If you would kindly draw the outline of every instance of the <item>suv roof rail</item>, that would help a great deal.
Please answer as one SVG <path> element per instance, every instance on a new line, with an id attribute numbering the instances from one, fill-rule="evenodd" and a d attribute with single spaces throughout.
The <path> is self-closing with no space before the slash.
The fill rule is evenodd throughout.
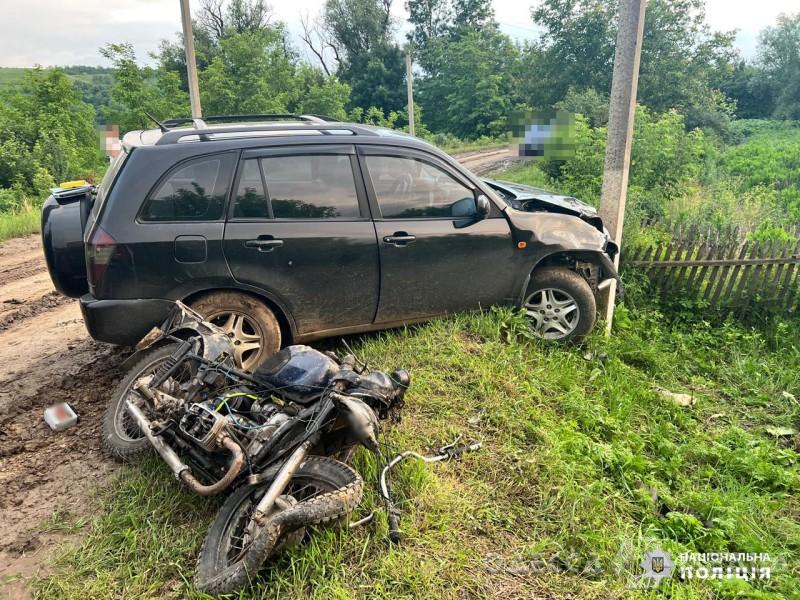
<path id="1" fill-rule="evenodd" d="M 312 132 L 324 135 L 333 135 L 345 133 L 352 135 L 374 136 L 378 134 L 366 127 L 348 123 L 336 122 L 328 122 L 320 120 L 310 121 L 303 120 L 299 123 L 276 122 L 272 123 L 234 124 L 209 128 L 197 128 L 197 122 L 194 128 L 188 128 L 172 129 L 162 134 L 156 141 L 154 145 L 163 145 L 175 143 L 182 141 L 214 141 L 226 139 L 249 138 L 265 135 L 302 135 L 302 132 Z"/>
<path id="2" fill-rule="evenodd" d="M 163 125 L 170 128 L 193 123 L 197 126 L 199 120 L 206 123 L 261 121 L 278 121 L 295 120 L 303 122 L 316 123 L 339 122 L 339 120 L 329 116 L 313 114 L 304 114 L 300 115 L 291 113 L 266 113 L 262 114 L 215 115 L 198 118 L 183 117 L 170 119 L 162 122 Z"/>

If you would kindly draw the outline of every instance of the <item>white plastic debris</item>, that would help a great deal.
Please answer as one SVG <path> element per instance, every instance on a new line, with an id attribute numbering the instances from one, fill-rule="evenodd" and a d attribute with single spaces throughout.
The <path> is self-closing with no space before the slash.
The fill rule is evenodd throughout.
<path id="1" fill-rule="evenodd" d="M 63 402 L 47 408 L 44 412 L 44 419 L 53 431 L 61 431 L 73 426 L 77 423 L 78 416 L 68 403 Z"/>
<path id="2" fill-rule="evenodd" d="M 661 388 L 655 388 L 655 391 L 665 399 L 679 406 L 686 407 L 692 407 L 696 402 L 696 398 L 692 395 L 681 393 L 677 393 Z"/>

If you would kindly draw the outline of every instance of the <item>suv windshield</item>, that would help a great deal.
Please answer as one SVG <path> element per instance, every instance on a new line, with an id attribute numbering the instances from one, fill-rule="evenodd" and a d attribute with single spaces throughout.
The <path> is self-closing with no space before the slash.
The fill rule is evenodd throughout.
<path id="1" fill-rule="evenodd" d="M 97 188 L 96 196 L 93 204 L 92 211 L 95 217 L 96 217 L 111 187 L 116 176 L 121 169 L 123 164 L 127 158 L 128 154 L 124 149 L 117 157 L 112 160 L 110 165 Z"/>

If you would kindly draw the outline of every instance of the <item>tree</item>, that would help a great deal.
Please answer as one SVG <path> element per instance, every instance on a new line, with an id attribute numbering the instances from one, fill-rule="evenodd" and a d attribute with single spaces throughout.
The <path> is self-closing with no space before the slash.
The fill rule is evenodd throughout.
<path id="1" fill-rule="evenodd" d="M 176 73 L 163 68 L 140 67 L 136 62 L 136 57 L 131 44 L 108 44 L 100 51 L 103 56 L 111 61 L 115 68 L 114 83 L 111 89 L 109 105 L 103 109 L 102 113 L 106 122 L 118 125 L 121 132 L 154 126 L 144 112 L 150 113 L 158 119 L 166 119 L 187 114 L 189 110 L 188 94 L 181 89 L 180 79 Z"/>
<path id="2" fill-rule="evenodd" d="M 80 94 L 68 77 L 59 69 L 47 70 L 37 68 L 26 72 L 23 82 L 18 88 L 0 93 L 0 187 L 14 187 L 21 193 L 44 193 L 48 183 L 86 176 L 103 165 L 103 157 L 100 151 L 99 138 L 94 128 L 95 113 L 92 107 L 81 99 Z"/>
<path id="3" fill-rule="evenodd" d="M 232 33 L 219 40 L 219 49 L 208 68 L 199 73 L 202 106 L 207 114 L 236 114 L 285 112 L 295 93 L 294 75 L 295 71 L 295 61 L 287 57 L 283 44 L 283 29 L 273 27 L 252 32 Z"/>
<path id="4" fill-rule="evenodd" d="M 732 107 L 714 93 L 709 81 L 734 58 L 732 33 L 712 32 L 705 22 L 704 0 L 652 0 L 648 3 L 642 50 L 638 97 L 640 102 L 659 112 L 678 107 L 685 114 L 687 127 L 709 125 L 723 129 Z M 603 95 L 610 92 L 616 32 L 617 0 L 545 0 L 531 11 L 534 21 L 545 30 L 541 45 L 531 49 L 543 53 L 539 60 L 543 103 L 551 105 L 564 97 L 571 86 L 594 89 Z"/>
<path id="5" fill-rule="evenodd" d="M 515 86 L 511 74 L 518 56 L 517 50 L 508 37 L 498 31 L 468 31 L 454 39 L 440 38 L 429 43 L 427 54 L 428 70 L 418 83 L 420 101 L 425 110 L 426 122 L 433 131 L 447 131 L 461 137 L 471 138 L 483 135 L 498 135 L 508 129 L 508 117 L 515 104 Z"/>
<path id="6" fill-rule="evenodd" d="M 447 0 L 406 0 L 406 8 L 409 14 L 409 21 L 413 27 L 412 31 L 408 34 L 408 38 L 418 55 L 424 55 L 430 41 L 447 35 L 454 21 L 452 4 Z"/>
<path id="7" fill-rule="evenodd" d="M 517 104 L 517 93 L 514 84 L 519 52 L 510 39 L 499 31 L 490 2 L 486 0 L 408 0 L 409 20 L 415 27 L 407 36 L 415 51 L 415 60 L 423 67 L 423 74 L 418 79 L 419 96 L 426 113 L 425 122 L 435 131 L 445 131 L 464 137 L 477 137 L 481 135 L 495 135 L 507 130 L 509 113 Z"/>
<path id="8" fill-rule="evenodd" d="M 735 115 L 740 119 L 771 118 L 775 108 L 775 91 L 761 68 L 744 60 L 738 60 L 721 74 L 720 78 L 712 83 L 722 91 L 725 95 L 736 103 Z"/>
<path id="9" fill-rule="evenodd" d="M 338 72 L 339 78 L 351 87 L 351 106 L 377 107 L 386 112 L 401 110 L 406 105 L 405 76 L 405 60 L 401 49 L 396 44 L 381 44 L 362 54 L 350 55 Z"/>
<path id="10" fill-rule="evenodd" d="M 453 26 L 456 31 L 473 30 L 480 30 L 496 27 L 494 11 L 491 0 L 453 0 Z"/>
<path id="11" fill-rule="evenodd" d="M 776 26 L 766 28 L 761 34 L 759 40 L 758 63 L 763 71 L 767 85 L 773 91 L 775 104 L 773 116 L 780 119 L 793 119 L 800 120 L 800 13 L 793 15 L 780 15 Z"/>
<path id="12" fill-rule="evenodd" d="M 391 15 L 392 0 L 327 0 L 322 13 L 322 26 L 327 35 L 327 43 L 333 51 L 338 63 L 337 76 L 352 89 L 351 105 L 363 107 L 375 106 L 385 112 L 401 110 L 405 103 L 405 71 L 403 53 L 393 39 L 394 24 Z M 314 47 L 306 41 L 313 51 Z"/>
<path id="13" fill-rule="evenodd" d="M 425 70 L 430 72 L 437 71 L 439 67 L 431 61 L 441 60 L 441 40 L 457 41 L 461 36 L 473 32 L 495 32 L 497 28 L 491 0 L 406 0 L 406 7 L 409 13 L 409 22 L 413 25 L 413 29 L 407 36 L 418 61 Z"/>
<path id="14" fill-rule="evenodd" d="M 319 70 L 307 65 L 301 65 L 298 70 L 296 78 L 297 82 L 297 96 L 290 105 L 289 109 L 295 112 L 303 114 L 317 114 L 329 116 L 341 120 L 347 120 L 346 108 L 350 100 L 350 89 L 348 85 L 329 75 L 325 75 Z"/>

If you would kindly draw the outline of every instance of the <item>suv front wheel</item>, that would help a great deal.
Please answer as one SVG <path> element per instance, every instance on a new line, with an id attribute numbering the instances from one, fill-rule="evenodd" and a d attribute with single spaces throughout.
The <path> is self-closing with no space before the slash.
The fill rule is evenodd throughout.
<path id="1" fill-rule="evenodd" d="M 246 371 L 252 371 L 266 359 L 280 349 L 281 341 L 281 333 L 279 324 L 273 312 L 256 298 L 242 293 L 227 291 L 212 292 L 192 303 L 192 308 L 213 324 L 223 329 L 232 340 L 234 345 L 234 354 L 237 366 Z"/>
<path id="2" fill-rule="evenodd" d="M 526 291 L 523 307 L 530 321 L 534 334 L 544 339 L 558 341 L 579 341 L 591 332 L 596 319 L 596 302 L 588 282 L 579 274 L 566 268 L 556 267 L 546 267 L 534 271 Z"/>

